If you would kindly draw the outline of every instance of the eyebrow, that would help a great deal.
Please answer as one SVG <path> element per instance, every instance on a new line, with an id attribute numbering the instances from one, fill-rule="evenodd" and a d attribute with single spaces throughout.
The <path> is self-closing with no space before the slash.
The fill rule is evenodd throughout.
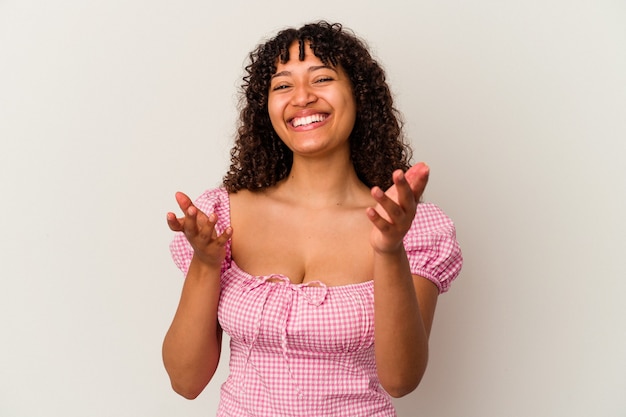
<path id="1" fill-rule="evenodd" d="M 321 69 L 329 69 L 337 73 L 336 69 L 330 66 L 326 65 L 320 65 L 318 66 L 312 66 L 308 68 L 308 72 L 310 73 Z M 277 73 L 271 76 L 271 79 L 282 76 L 287 76 L 292 75 L 290 71 L 285 70 Z"/>

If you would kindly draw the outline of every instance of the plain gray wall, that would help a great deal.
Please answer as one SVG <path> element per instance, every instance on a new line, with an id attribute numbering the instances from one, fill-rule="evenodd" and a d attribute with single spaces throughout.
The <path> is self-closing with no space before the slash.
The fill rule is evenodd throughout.
<path id="1" fill-rule="evenodd" d="M 365 39 L 385 67 L 418 159 L 427 161 L 433 170 L 426 198 L 440 205 L 455 220 L 466 261 L 461 277 L 440 300 L 434 325 L 430 366 L 417 392 L 396 402 L 400 416 L 467 417 L 626 416 L 626 303 L 625 239 L 626 141 L 626 7 L 624 1 L 441 1 L 437 0 L 395 1 L 241 2 L 117 0 L 0 0 L 0 233 L 0 417 L 157 417 L 214 415 L 220 383 L 225 378 L 226 352 L 216 379 L 196 401 L 186 401 L 172 392 L 160 359 L 161 342 L 177 303 L 183 277 L 170 260 L 165 212 L 176 209 L 174 191 L 182 190 L 194 196 L 218 184 L 226 167 L 236 118 L 236 94 L 248 51 L 279 28 L 322 18 L 343 23 Z"/>

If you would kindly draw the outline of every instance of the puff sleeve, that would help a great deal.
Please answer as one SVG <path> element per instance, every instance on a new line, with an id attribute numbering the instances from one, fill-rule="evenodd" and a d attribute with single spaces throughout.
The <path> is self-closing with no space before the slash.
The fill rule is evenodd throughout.
<path id="1" fill-rule="evenodd" d="M 449 289 L 451 282 L 459 275 L 463 262 L 461 250 L 456 238 L 456 229 L 451 219 L 438 207 L 431 203 L 419 203 L 416 214 L 411 228 L 407 233 L 404 239 L 404 244 L 412 274 L 421 276 L 433 282 L 438 288 L 440 294 L 445 292 Z"/>
<path id="2" fill-rule="evenodd" d="M 229 199 L 227 191 L 221 187 L 215 189 L 207 190 L 194 201 L 194 205 L 200 210 L 208 215 L 214 212 L 218 218 L 215 228 L 218 234 L 223 233 L 230 223 L 230 214 Z M 186 275 L 193 256 L 193 250 L 185 236 L 182 232 L 176 232 L 174 237 L 169 246 L 172 258 L 177 267 Z M 226 245 L 226 257 L 222 264 L 222 273 L 230 267 L 231 259 L 231 246 L 229 240 Z"/>

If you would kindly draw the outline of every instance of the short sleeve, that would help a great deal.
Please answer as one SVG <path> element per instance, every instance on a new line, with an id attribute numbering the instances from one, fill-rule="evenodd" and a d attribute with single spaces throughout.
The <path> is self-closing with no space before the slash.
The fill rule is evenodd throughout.
<path id="1" fill-rule="evenodd" d="M 438 288 L 440 293 L 446 292 L 449 288 L 452 281 L 459 275 L 463 262 L 461 250 L 456 238 L 456 230 L 453 222 L 440 208 L 431 203 L 419 203 L 411 229 L 404 238 L 404 243 L 412 274 L 421 276 L 433 282 Z"/>
<path id="2" fill-rule="evenodd" d="M 227 191 L 221 187 L 215 189 L 207 190 L 194 201 L 194 205 L 201 211 L 208 215 L 214 212 L 217 216 L 216 231 L 219 235 L 230 225 L 230 214 L 229 199 Z M 172 257 L 177 267 L 186 275 L 193 256 L 193 250 L 185 236 L 182 232 L 176 232 L 174 237 L 169 246 Z M 231 250 L 230 241 L 226 245 L 226 256 L 222 266 L 222 273 L 230 267 L 231 259 Z"/>

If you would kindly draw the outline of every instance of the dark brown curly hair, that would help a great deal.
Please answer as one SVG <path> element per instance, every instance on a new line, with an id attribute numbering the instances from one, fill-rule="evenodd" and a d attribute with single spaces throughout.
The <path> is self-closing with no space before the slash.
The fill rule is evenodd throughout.
<path id="1" fill-rule="evenodd" d="M 324 21 L 304 25 L 300 29 L 291 28 L 282 30 L 275 37 L 260 45 L 248 55 L 250 62 L 245 68 L 246 74 L 243 78 L 240 117 L 238 136 L 231 151 L 231 165 L 223 180 L 224 188 L 233 193 L 243 189 L 254 191 L 275 185 L 289 174 L 293 160 L 293 153 L 282 141 L 272 127 L 268 112 L 268 97 L 271 78 L 276 70 L 277 62 L 286 63 L 289 59 L 289 47 L 297 41 L 300 49 L 299 60 L 304 60 L 305 43 L 309 44 L 312 51 L 325 65 L 340 66 L 351 80 L 356 102 L 356 121 L 350 136 L 351 158 L 359 179 L 369 187 L 377 185 L 384 189 L 392 185 L 392 172 L 397 169 L 408 170 L 412 153 L 402 134 L 402 122 L 399 112 L 394 108 L 392 95 L 386 81 L 384 70 L 372 57 L 363 41 L 337 23 L 332 24 Z"/>

